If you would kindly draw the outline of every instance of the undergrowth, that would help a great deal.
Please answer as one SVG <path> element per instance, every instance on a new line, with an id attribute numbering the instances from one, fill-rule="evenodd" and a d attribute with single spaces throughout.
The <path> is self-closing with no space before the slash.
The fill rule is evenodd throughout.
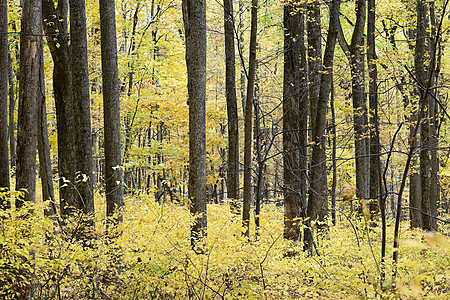
<path id="1" fill-rule="evenodd" d="M 317 241 L 319 256 L 309 256 L 303 252 L 301 244 L 283 240 L 283 209 L 272 204 L 263 207 L 258 238 L 253 237 L 249 240 L 242 236 L 240 216 L 233 215 L 226 204 L 208 206 L 207 254 L 197 256 L 190 248 L 190 216 L 186 206 L 169 203 L 157 204 L 150 196 L 127 197 L 120 237 L 112 238 L 105 230 L 105 216 L 100 213 L 101 204 L 95 219 L 96 231 L 92 234 L 89 246 L 73 237 L 78 219 L 65 220 L 67 226 L 59 226 L 56 221 L 40 214 L 43 205 L 34 206 L 34 214 L 27 214 L 29 210 L 2 212 L 0 239 L 0 299 L 16 299 L 22 290 L 31 290 L 36 299 L 313 299 L 334 299 L 413 298 L 450 299 L 450 264 L 448 239 L 443 235 L 432 235 L 408 228 L 406 223 L 402 225 L 400 256 L 396 279 L 392 281 L 392 235 L 388 236 L 388 256 L 384 265 L 380 261 L 380 227 L 368 227 L 363 221 L 353 217 L 352 224 L 342 219 L 336 227 L 331 226 L 327 238 Z M 449 235 L 449 227 L 442 227 L 443 233 Z M 388 234 L 394 230 L 388 223 Z"/>

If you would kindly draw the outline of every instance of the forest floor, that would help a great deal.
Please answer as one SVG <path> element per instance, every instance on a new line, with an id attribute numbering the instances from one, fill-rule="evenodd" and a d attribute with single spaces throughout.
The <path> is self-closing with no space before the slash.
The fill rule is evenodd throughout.
<path id="1" fill-rule="evenodd" d="M 240 217 L 232 214 L 227 204 L 208 204 L 208 225 L 205 254 L 197 255 L 190 248 L 190 216 L 187 205 L 167 203 L 157 204 L 150 196 L 135 196 L 126 198 L 123 225 L 118 237 L 112 238 L 105 233 L 104 201 L 97 198 L 96 233 L 89 247 L 64 233 L 53 236 L 54 222 L 38 214 L 28 219 L 14 217 L 2 220 L 1 250 L 6 255 L 0 261 L 5 267 L 8 263 L 25 274 L 31 271 L 32 277 L 19 279 L 17 287 L 33 284 L 37 299 L 339 299 L 410 298 L 450 299 L 450 226 L 440 228 L 440 233 L 428 233 L 417 230 L 411 230 L 405 221 L 401 226 L 401 236 L 396 278 L 392 279 L 394 267 L 392 263 L 393 225 L 389 220 L 387 229 L 388 237 L 386 263 L 380 263 L 381 227 L 368 227 L 364 220 L 353 215 L 350 219 L 338 215 L 337 226 L 331 226 L 327 236 L 317 241 L 317 254 L 310 256 L 303 252 L 301 243 L 288 242 L 283 239 L 283 208 L 270 204 L 262 206 L 261 225 L 257 237 L 253 224 L 250 239 L 243 237 Z M 14 272 L 7 273 L 0 268 L 4 283 L 9 276 L 14 279 Z M 78 228 L 77 219 L 73 219 L 73 228 Z"/>

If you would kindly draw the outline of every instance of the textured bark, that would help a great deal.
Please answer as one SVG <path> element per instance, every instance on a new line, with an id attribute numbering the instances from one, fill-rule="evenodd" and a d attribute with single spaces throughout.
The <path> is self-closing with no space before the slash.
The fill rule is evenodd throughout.
<path id="1" fill-rule="evenodd" d="M 44 74 L 44 66 L 42 65 L 40 69 L 40 78 L 43 78 L 40 82 L 42 92 L 39 96 L 38 103 L 38 135 L 37 140 L 38 146 L 39 168 L 39 172 L 41 181 L 42 197 L 43 201 L 50 201 L 49 205 L 45 208 L 44 213 L 47 216 L 51 216 L 57 214 L 54 193 L 52 169 L 50 154 L 50 145 L 48 136 L 47 117 L 45 93 Z"/>
<path id="2" fill-rule="evenodd" d="M 13 71 L 11 55 L 9 54 L 8 64 L 9 82 L 9 109 L 8 107 L 9 119 L 8 131 L 9 139 L 10 163 L 11 169 L 15 168 L 16 160 L 16 147 L 15 128 L 16 124 L 14 115 L 16 103 L 16 96 L 14 82 L 14 73 Z"/>
<path id="3" fill-rule="evenodd" d="M 370 129 L 370 180 L 369 197 L 372 199 L 379 199 L 381 196 L 381 181 L 380 150 L 381 146 L 379 136 L 378 102 L 377 67 L 376 60 L 377 58 L 375 44 L 375 0 L 368 0 L 368 10 L 367 15 L 368 19 L 367 24 L 367 63 L 369 71 L 369 103 L 370 115 L 369 119 Z"/>
<path id="4" fill-rule="evenodd" d="M 25 201 L 36 202 L 36 163 L 37 141 L 38 99 L 43 92 L 40 75 L 40 69 L 43 65 L 43 61 L 41 45 L 42 41 L 42 6 L 40 0 L 24 0 L 22 14 L 20 42 L 20 82 L 19 95 L 17 157 L 16 184 L 16 190 L 26 189 L 22 197 L 16 199 L 16 207 L 19 208 L 23 205 Z"/>
<path id="5" fill-rule="evenodd" d="M 426 213 L 430 213 L 429 200 L 429 193 L 430 167 L 428 143 L 429 143 L 429 103 L 427 95 L 424 95 L 425 91 L 419 88 L 419 97 L 420 95 L 419 105 L 424 108 L 423 117 L 420 124 L 420 172 L 421 204 L 421 210 Z M 427 6 L 425 1 L 419 0 L 416 8 L 417 16 L 416 39 L 414 59 L 415 74 L 416 78 L 421 85 L 425 88 L 427 79 L 425 67 L 425 59 L 424 59 L 427 34 L 427 27 L 426 16 Z M 431 229 L 430 218 L 422 213 L 422 229 Z"/>
<path id="6" fill-rule="evenodd" d="M 319 1 L 314 0 L 312 1 L 307 1 L 306 7 L 307 9 L 307 16 L 306 20 L 308 37 L 308 79 L 309 95 L 310 117 L 310 127 L 313 131 L 316 127 L 315 123 L 317 111 L 321 76 L 320 71 L 322 67 L 321 26 L 321 14 Z M 311 141 L 315 140 L 312 134 L 310 137 Z"/>
<path id="7" fill-rule="evenodd" d="M 4 34 L 0 34 L 0 64 L 1 68 L 0 75 L 0 191 L 9 190 L 10 186 L 9 171 L 9 160 L 8 137 L 8 77 L 9 73 L 8 66 L 9 66 L 8 59 L 9 46 L 8 45 L 8 35 L 4 33 L 8 31 L 7 0 L 0 0 L 0 31 Z M 9 201 L 3 202 L 2 196 L 0 199 L 0 208 L 5 208 L 10 206 Z"/>
<path id="8" fill-rule="evenodd" d="M 327 228 L 326 218 L 328 212 L 327 189 L 326 147 L 325 146 L 326 136 L 327 108 L 329 96 L 331 90 L 333 74 L 332 75 L 334 54 L 339 25 L 340 0 L 333 0 L 330 9 L 330 18 L 326 44 L 321 75 L 320 87 L 316 119 L 316 127 L 312 134 L 314 135 L 311 162 L 311 169 L 309 201 L 307 211 L 307 216 L 312 220 L 319 219 L 318 229 L 322 230 Z M 313 235 L 312 230 L 308 232 L 305 228 L 304 248 L 311 252 L 313 247 Z"/>
<path id="9" fill-rule="evenodd" d="M 204 237 L 206 234 L 207 223 L 206 206 L 206 149 L 205 116 L 206 86 L 206 2 L 201 0 L 183 0 L 183 16 L 185 32 L 186 46 L 186 63 L 188 78 L 189 122 L 189 179 L 188 192 L 190 200 L 190 212 L 194 218 L 191 228 L 191 245 L 194 251 L 200 253 L 205 251 L 204 242 Z"/>
<path id="10" fill-rule="evenodd" d="M 100 0 L 100 20 L 101 42 L 101 55 L 102 67 L 103 89 L 104 129 L 105 176 L 107 211 L 107 216 L 112 217 L 117 213 L 114 221 L 120 223 L 123 221 L 121 210 L 123 206 L 123 188 L 121 156 L 120 131 L 120 100 L 118 72 L 115 15 L 115 0 Z"/>
<path id="11" fill-rule="evenodd" d="M 306 196 L 306 154 L 307 136 L 306 132 L 307 114 L 307 96 L 305 59 L 306 49 L 304 43 L 304 14 L 299 10 L 300 2 L 297 1 L 284 5 L 284 67 L 283 90 L 283 169 L 284 191 L 284 238 L 296 241 L 300 240 L 300 226 L 299 219 L 302 215 L 302 197 L 304 203 Z"/>
<path id="12" fill-rule="evenodd" d="M 367 154 L 369 153 L 368 144 L 368 130 L 367 111 L 365 87 L 364 37 L 363 37 L 366 18 L 366 0 L 356 0 L 356 21 L 353 33 L 350 48 L 350 55 L 349 60 L 352 78 L 352 97 L 354 113 L 353 112 L 354 126 L 355 156 L 356 182 L 356 188 L 363 197 L 367 197 L 369 193 L 369 160 Z"/>
<path id="13" fill-rule="evenodd" d="M 225 41 L 226 89 L 228 128 L 228 142 L 227 187 L 228 198 L 232 198 L 232 210 L 237 211 L 237 203 L 235 202 L 239 197 L 239 142 L 238 119 L 236 88 L 235 54 L 234 33 L 234 25 L 233 2 L 232 0 L 224 0 L 224 19 Z"/>
<path id="14" fill-rule="evenodd" d="M 87 41 L 86 27 L 85 4 L 85 0 L 70 0 L 70 26 L 71 30 L 70 35 L 71 42 L 70 47 L 72 82 L 73 107 L 75 140 L 75 162 L 76 170 L 75 185 L 77 190 L 76 197 L 76 207 L 86 213 L 94 213 L 93 183 L 92 162 L 92 142 L 91 121 L 90 106 L 89 83 L 88 64 Z"/>
<path id="15" fill-rule="evenodd" d="M 53 91 L 55 100 L 58 153 L 58 168 L 60 204 L 60 210 L 63 215 L 70 213 L 72 207 L 76 207 L 74 186 L 75 180 L 75 142 L 72 96 L 72 79 L 69 60 L 69 51 L 67 25 L 67 4 L 65 0 L 58 1 L 58 10 L 56 10 L 52 0 L 42 0 L 43 10 L 43 22 L 45 34 L 47 35 L 47 43 L 54 62 L 53 77 Z"/>
<path id="16" fill-rule="evenodd" d="M 248 237 L 249 235 L 250 208 L 252 201 L 252 126 L 253 104 L 256 70 L 256 50 L 257 20 L 258 0 L 252 0 L 251 13 L 251 29 L 250 38 L 249 61 L 247 84 L 246 105 L 244 120 L 244 180 L 243 203 L 243 219 L 244 235 Z"/>

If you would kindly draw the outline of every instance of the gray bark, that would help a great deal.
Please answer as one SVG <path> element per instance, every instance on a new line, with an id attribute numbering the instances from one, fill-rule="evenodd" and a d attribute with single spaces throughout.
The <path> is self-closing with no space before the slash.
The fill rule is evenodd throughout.
<path id="1" fill-rule="evenodd" d="M 43 10 L 43 22 L 45 34 L 47 35 L 47 43 L 54 62 L 53 77 L 53 91 L 55 100 L 58 153 L 58 168 L 60 204 L 60 208 L 62 215 L 70 214 L 71 209 L 77 206 L 75 200 L 75 191 L 73 187 L 75 182 L 75 143 L 72 95 L 72 79 L 70 67 L 70 62 L 67 26 L 67 4 L 65 0 L 58 1 L 58 9 L 57 11 L 52 0 L 42 0 Z"/>
<path id="2" fill-rule="evenodd" d="M 326 134 L 327 108 L 329 96 L 331 91 L 333 74 L 332 73 L 335 47 L 338 33 L 340 8 L 340 0 L 333 0 L 330 9 L 330 18 L 326 44 L 321 75 L 320 86 L 316 118 L 316 127 L 313 131 L 314 140 L 311 159 L 311 170 L 309 202 L 308 201 L 307 216 L 312 220 L 319 219 L 318 229 L 323 230 L 327 228 L 326 217 L 328 212 L 327 187 L 326 146 L 325 148 Z M 305 231 L 304 248 L 311 252 L 313 247 L 313 230 Z"/>
<path id="3" fill-rule="evenodd" d="M 75 181 L 75 185 L 77 190 L 76 197 L 76 207 L 86 213 L 94 213 L 93 183 L 92 162 L 92 140 L 91 123 L 90 104 L 89 85 L 88 62 L 85 6 L 85 0 L 70 0 L 70 24 L 71 30 L 70 35 L 71 41 L 70 46 L 70 50 L 72 78 L 72 86 L 73 106 L 75 141 L 75 164 L 76 168 Z"/>
<path id="4" fill-rule="evenodd" d="M 235 202 L 239 197 L 239 142 L 238 119 L 236 87 L 235 55 L 234 32 L 233 0 L 224 0 L 224 19 L 225 41 L 225 53 L 226 75 L 226 90 L 227 106 L 228 128 L 228 153 L 227 186 L 228 198 L 232 198 L 232 210 L 237 211 L 237 205 Z"/>
<path id="5" fill-rule="evenodd" d="M 42 79 L 40 83 L 43 92 L 39 95 L 38 104 L 38 135 L 37 140 L 38 146 L 39 168 L 39 172 L 41 181 L 42 197 L 43 201 L 50 201 L 49 205 L 45 208 L 44 213 L 47 216 L 51 216 L 56 214 L 56 207 L 54 195 L 52 168 L 50 154 L 50 145 L 48 135 L 47 117 L 45 93 L 44 68 L 43 64 L 40 69 L 40 76 Z"/>
<path id="6" fill-rule="evenodd" d="M 283 168 L 284 190 L 284 238 L 296 241 L 300 240 L 300 225 L 299 220 L 302 210 L 302 203 L 306 197 L 306 157 L 307 135 L 306 129 L 307 125 L 307 107 L 306 66 L 305 59 L 306 49 L 304 43 L 304 14 L 299 9 L 300 3 L 299 1 L 284 5 L 284 67 L 283 90 Z"/>
<path id="7" fill-rule="evenodd" d="M 101 50 L 103 89 L 104 127 L 105 176 L 107 211 L 107 216 L 111 217 L 117 213 L 115 222 L 121 223 L 123 219 L 121 212 L 123 205 L 123 188 L 121 156 L 120 129 L 120 100 L 118 72 L 115 15 L 115 0 L 100 0 L 100 19 L 101 41 Z"/>
<path id="8" fill-rule="evenodd" d="M 195 217 L 191 226 L 191 245 L 194 251 L 201 253 L 205 251 L 204 240 L 206 233 L 207 222 L 206 207 L 206 149 L 205 114 L 206 88 L 206 2 L 199 0 L 183 0 L 183 16 L 185 32 L 186 46 L 186 63 L 188 78 L 189 120 L 189 179 L 188 192 L 190 200 L 190 213 Z"/>
<path id="9" fill-rule="evenodd" d="M 16 199 L 16 208 L 22 207 L 25 201 L 32 202 L 36 202 L 36 163 L 37 141 L 38 99 L 43 92 L 40 75 L 40 69 L 43 65 L 43 61 L 41 45 L 42 41 L 42 6 L 40 0 L 24 0 L 22 14 L 20 42 L 20 82 L 19 95 L 17 157 L 16 186 L 16 190 L 26 189 L 22 197 Z"/>
<path id="10" fill-rule="evenodd" d="M 256 71 L 256 50 L 257 20 L 258 0 L 252 0 L 251 11 L 251 28 L 250 39 L 249 60 L 247 89 L 244 122 L 244 175 L 243 208 L 243 217 L 244 235 L 248 237 L 249 235 L 250 209 L 252 201 L 252 131 L 253 127 L 252 123 L 254 90 Z"/>
<path id="11" fill-rule="evenodd" d="M 3 32 L 0 35 L 0 65 L 2 69 L 0 72 L 0 190 L 9 190 L 10 186 L 9 169 L 9 160 L 8 137 L 8 77 L 9 73 L 8 66 L 9 66 L 8 59 L 9 48 L 8 43 L 8 35 L 4 33 L 8 32 L 8 25 L 7 2 L 6 0 L 0 0 L 0 32 Z M 3 202 L 5 200 L 0 197 L 0 208 L 5 208 L 10 206 L 9 201 Z"/>

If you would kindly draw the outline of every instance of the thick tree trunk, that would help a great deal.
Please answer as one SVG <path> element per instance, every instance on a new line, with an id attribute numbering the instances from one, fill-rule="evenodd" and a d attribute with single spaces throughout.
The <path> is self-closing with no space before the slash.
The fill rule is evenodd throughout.
<path id="1" fill-rule="evenodd" d="M 47 42 L 54 62 L 53 77 L 53 91 L 55 100 L 58 154 L 58 168 L 60 204 L 61 213 L 65 215 L 69 214 L 73 207 L 77 207 L 75 200 L 75 189 L 73 188 L 75 183 L 75 141 L 73 111 L 72 98 L 72 79 L 69 60 L 69 51 L 67 25 L 67 4 L 65 0 L 58 1 L 58 12 L 51 0 L 42 0 L 43 10 L 43 18 L 44 30 L 47 36 Z"/>
<path id="2" fill-rule="evenodd" d="M 188 192 L 190 200 L 190 212 L 194 218 L 191 228 L 191 245 L 194 251 L 198 253 L 202 253 L 206 251 L 204 238 L 206 234 L 207 221 L 206 206 L 206 136 L 205 129 L 206 73 L 206 2 L 199 0 L 183 0 L 183 16 L 185 32 L 186 46 L 186 63 L 188 78 L 189 114 L 189 179 Z"/>
<path id="3" fill-rule="evenodd" d="M 253 127 L 252 123 L 254 90 L 256 71 L 256 50 L 257 46 L 256 42 L 257 28 L 257 20 L 258 0 L 252 0 L 251 13 L 251 30 L 249 56 L 248 80 L 247 84 L 246 105 L 244 121 L 244 182 L 243 205 L 243 219 L 244 235 L 248 237 L 249 235 L 250 207 L 252 202 L 252 131 Z"/>
<path id="4" fill-rule="evenodd" d="M 115 0 L 100 0 L 100 19 L 101 41 L 101 50 L 103 89 L 104 129 L 105 176 L 107 211 L 107 216 L 110 217 L 116 216 L 114 222 L 121 223 L 123 220 L 121 210 L 123 206 L 123 188 L 120 135 L 120 98 L 118 72 L 115 15 Z"/>
<path id="5" fill-rule="evenodd" d="M 0 75 L 0 190 L 5 191 L 10 189 L 9 166 L 8 132 L 8 78 L 9 72 L 8 68 L 9 64 L 8 53 L 9 53 L 8 36 L 5 32 L 8 32 L 8 27 L 7 0 L 0 0 L 0 32 L 3 32 L 0 35 L 0 64 L 1 68 Z M 10 206 L 9 201 L 3 202 L 7 199 L 0 198 L 0 208 L 6 208 Z"/>
<path id="6" fill-rule="evenodd" d="M 85 5 L 85 0 L 70 0 L 70 26 L 71 30 L 70 35 L 71 42 L 70 47 L 72 79 L 73 110 L 74 120 L 75 144 L 75 160 L 76 172 L 75 183 L 77 190 L 76 207 L 86 213 L 93 214 L 94 208 L 92 162 L 92 140 L 90 106 L 89 83 L 88 62 L 86 24 Z"/>
<path id="7" fill-rule="evenodd" d="M 333 74 L 332 75 L 334 54 L 339 25 L 340 4 L 340 0 L 333 0 L 330 9 L 330 16 L 329 27 L 321 74 L 320 87 L 316 118 L 316 127 L 313 133 L 314 137 L 311 161 L 311 174 L 310 181 L 311 181 L 307 215 L 313 221 L 318 218 L 319 222 L 317 228 L 323 230 L 327 228 L 326 218 L 328 211 L 327 188 L 326 148 L 325 150 L 326 133 L 327 109 L 329 95 L 331 90 Z M 304 248 L 312 253 L 313 246 L 313 229 L 305 229 Z"/>
<path id="8" fill-rule="evenodd" d="M 17 155 L 16 190 L 26 190 L 22 197 L 16 198 L 16 207 L 19 208 L 23 205 L 25 201 L 35 202 L 36 198 L 36 164 L 38 116 L 38 101 L 43 92 L 40 75 L 40 69 L 43 65 L 42 48 L 41 50 L 42 38 L 42 4 L 40 0 L 24 0 L 23 5 L 20 42 L 20 80 L 19 97 Z"/>
<path id="9" fill-rule="evenodd" d="M 224 0 L 224 19 L 225 41 L 225 53 L 226 75 L 226 92 L 227 106 L 228 128 L 228 149 L 227 188 L 228 198 L 232 200 L 231 207 L 233 211 L 237 211 L 237 205 L 236 201 L 239 197 L 239 142 L 238 119 L 236 88 L 235 56 L 234 31 L 234 23 L 233 0 Z"/>
<path id="10" fill-rule="evenodd" d="M 296 241 L 300 240 L 300 224 L 299 219 L 302 215 L 302 203 L 306 197 L 306 150 L 307 140 L 306 127 L 307 113 L 306 109 L 307 105 L 307 88 L 305 84 L 306 74 L 304 59 L 306 53 L 306 49 L 304 43 L 304 14 L 299 9 L 300 3 L 299 1 L 284 5 L 284 67 L 283 90 L 283 159 L 284 199 L 284 238 Z"/>

